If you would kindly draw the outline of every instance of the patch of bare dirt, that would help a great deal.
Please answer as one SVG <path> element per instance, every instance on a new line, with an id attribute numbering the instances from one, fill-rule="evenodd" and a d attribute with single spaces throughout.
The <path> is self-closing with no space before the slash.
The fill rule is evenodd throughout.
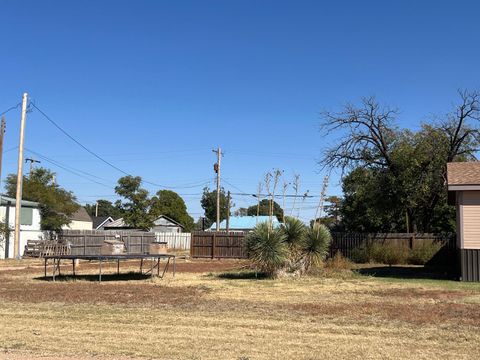
<path id="1" fill-rule="evenodd" d="M 454 323 L 458 325 L 466 325 L 480 327 L 480 313 L 477 305 L 469 304 L 447 303 L 417 304 L 409 304 L 385 302 L 380 303 L 368 302 L 361 302 L 359 303 L 331 304 L 293 304 L 286 307 L 290 309 L 305 314 L 317 316 L 338 316 L 358 319 L 370 317 L 374 317 L 390 321 L 401 321 L 417 325 L 438 325 L 444 323 Z"/>
<path id="2" fill-rule="evenodd" d="M 181 306 L 198 302 L 206 290 L 199 287 L 170 287 L 153 284 L 135 283 L 131 281 L 127 283 L 110 283 L 106 282 L 100 283 L 79 281 L 77 282 L 44 282 L 24 284 L 13 282 L 2 283 L 0 286 L 0 299 L 7 301 L 11 301 L 25 303 L 34 303 L 51 302 L 67 304 L 85 303 L 94 304 L 148 305 L 155 307 L 170 305 Z"/>
<path id="3" fill-rule="evenodd" d="M 438 301 L 449 301 L 465 297 L 470 295 L 474 292 L 468 291 L 449 290 L 437 289 L 406 288 L 395 288 L 393 289 L 388 289 L 376 290 L 368 293 L 374 296 L 385 298 L 417 299 L 432 299 Z"/>

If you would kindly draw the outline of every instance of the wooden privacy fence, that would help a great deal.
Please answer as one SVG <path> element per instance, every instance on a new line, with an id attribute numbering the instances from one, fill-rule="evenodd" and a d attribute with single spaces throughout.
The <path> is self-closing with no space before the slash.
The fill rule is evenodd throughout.
<path id="1" fill-rule="evenodd" d="M 167 242 L 167 247 L 171 249 L 189 250 L 191 246 L 191 233 L 165 233 L 155 232 L 156 241 L 161 242 Z"/>
<path id="2" fill-rule="evenodd" d="M 148 253 L 150 243 L 155 241 L 155 234 L 150 232 L 143 232 L 100 230 L 64 230 L 59 236 L 59 240 L 64 241 L 70 244 L 70 251 L 71 255 L 99 255 L 102 245 L 105 240 L 119 240 L 124 242 L 126 247 L 127 253 L 132 254 L 143 254 Z"/>
<path id="3" fill-rule="evenodd" d="M 348 233 L 334 232 L 332 235 L 332 241 L 329 250 L 329 256 L 333 257 L 337 252 L 341 252 L 343 256 L 351 258 L 354 249 L 360 249 L 374 243 L 385 244 L 393 244 L 399 246 L 404 246 L 410 248 L 427 241 L 441 241 L 446 249 L 450 250 L 455 249 L 456 245 L 454 236 L 442 236 L 434 234 L 422 234 L 392 233 L 379 234 L 363 233 Z M 246 258 L 245 245 L 245 237 L 246 233 L 235 233 L 199 231 L 192 233 L 190 252 L 193 258 Z"/>
<path id="4" fill-rule="evenodd" d="M 196 232 L 192 232 L 191 243 L 191 256 L 197 258 L 246 258 L 245 247 L 244 243 L 245 233 L 241 232 L 230 233 L 222 232 L 216 232 L 198 231 Z"/>
<path id="5" fill-rule="evenodd" d="M 332 235 L 332 242 L 329 251 L 329 256 L 332 257 L 338 252 L 347 258 L 351 258 L 354 250 L 364 248 L 372 244 L 389 244 L 401 247 L 405 247 L 411 249 L 418 245 L 427 242 L 442 242 L 447 249 L 455 249 L 456 245 L 455 240 L 455 236 L 447 235 L 442 235 L 427 233 L 352 233 L 334 232 Z"/>

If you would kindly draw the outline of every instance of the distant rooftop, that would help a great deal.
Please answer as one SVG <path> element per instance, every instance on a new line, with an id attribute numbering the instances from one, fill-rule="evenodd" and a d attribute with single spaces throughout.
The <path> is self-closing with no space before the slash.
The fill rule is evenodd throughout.
<path id="1" fill-rule="evenodd" d="M 271 218 L 268 216 L 231 216 L 229 222 L 229 229 L 242 230 L 249 230 L 254 228 L 259 223 L 268 222 Z M 280 223 L 277 218 L 273 215 L 272 221 L 274 227 L 279 227 Z M 222 220 L 220 224 L 220 230 L 226 230 L 226 220 Z M 216 229 L 216 222 L 210 227 L 211 231 Z"/>

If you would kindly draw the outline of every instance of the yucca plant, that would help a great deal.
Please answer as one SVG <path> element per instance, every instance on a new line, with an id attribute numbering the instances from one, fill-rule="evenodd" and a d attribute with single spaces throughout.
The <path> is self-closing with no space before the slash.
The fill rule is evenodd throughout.
<path id="1" fill-rule="evenodd" d="M 328 250 L 332 239 L 329 229 L 325 225 L 318 223 L 314 223 L 314 225 L 307 230 L 302 248 L 302 252 L 303 254 L 305 271 L 308 271 L 311 266 L 320 265 L 325 259 L 328 254 Z"/>
<path id="2" fill-rule="evenodd" d="M 246 238 L 246 248 L 247 254 L 250 259 L 257 268 L 268 276 L 273 277 L 277 277 L 279 271 L 283 269 L 288 260 L 289 255 L 289 251 L 286 239 L 285 233 L 279 228 L 272 229 L 270 225 L 266 222 L 258 224 L 250 234 Z"/>
<path id="3" fill-rule="evenodd" d="M 286 216 L 285 219 L 284 224 L 282 228 L 284 233 L 285 233 L 286 239 L 287 244 L 289 245 L 291 249 L 299 249 L 304 242 L 305 237 L 307 228 L 304 223 L 297 218 Z"/>

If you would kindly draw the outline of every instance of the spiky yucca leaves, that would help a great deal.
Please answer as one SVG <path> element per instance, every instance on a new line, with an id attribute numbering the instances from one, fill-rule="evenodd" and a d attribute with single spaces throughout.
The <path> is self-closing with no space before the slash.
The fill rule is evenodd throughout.
<path id="1" fill-rule="evenodd" d="M 304 243 L 302 248 L 302 252 L 304 256 L 305 262 L 305 270 L 307 271 L 313 265 L 318 265 L 322 263 L 325 259 L 328 254 L 328 250 L 332 239 L 329 229 L 323 224 L 316 223 L 307 230 Z"/>
<path id="2" fill-rule="evenodd" d="M 267 276 L 276 277 L 279 271 L 283 269 L 288 260 L 289 254 L 289 250 L 286 241 L 286 237 L 284 233 L 280 228 L 272 229 L 267 222 L 263 223 L 259 223 L 254 229 L 246 238 L 246 248 L 248 256 L 257 268 L 266 273 Z"/>
<path id="3" fill-rule="evenodd" d="M 282 227 L 284 234 L 285 232 L 286 240 L 287 244 L 289 245 L 291 249 L 297 249 L 301 247 L 304 242 L 305 237 L 307 228 L 303 222 L 296 218 L 292 217 L 285 217 L 284 227 Z"/>

